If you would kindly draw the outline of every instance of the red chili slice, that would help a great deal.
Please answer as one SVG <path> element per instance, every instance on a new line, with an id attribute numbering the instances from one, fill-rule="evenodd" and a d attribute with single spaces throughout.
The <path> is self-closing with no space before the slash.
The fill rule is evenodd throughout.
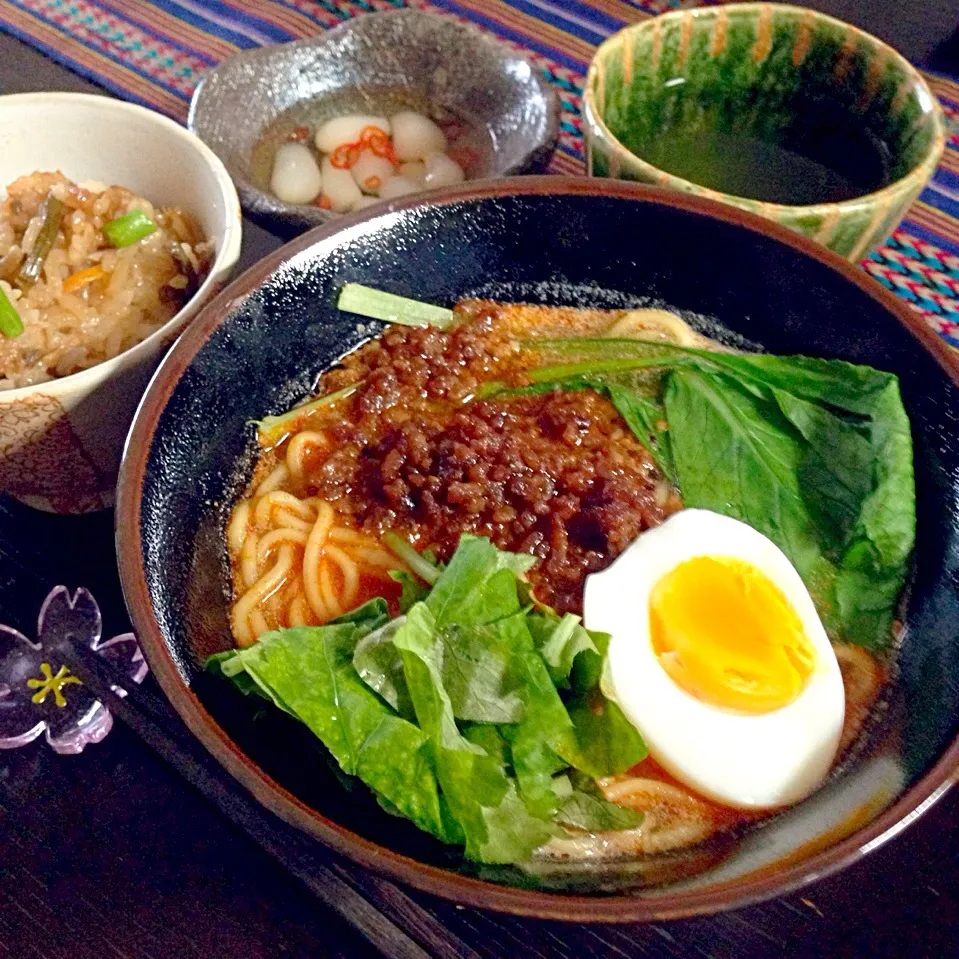
<path id="1" fill-rule="evenodd" d="M 359 158 L 362 146 L 358 141 L 353 143 L 342 144 L 336 148 L 330 156 L 331 164 L 335 167 L 341 169 L 351 169 L 355 164 Z"/>

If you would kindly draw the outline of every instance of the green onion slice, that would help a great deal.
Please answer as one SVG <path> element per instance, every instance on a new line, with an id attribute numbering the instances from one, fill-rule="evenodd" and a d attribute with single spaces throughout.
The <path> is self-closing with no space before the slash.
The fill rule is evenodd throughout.
<path id="1" fill-rule="evenodd" d="M 22 319 L 4 290 L 0 286 L 0 331 L 5 337 L 12 338 L 19 336 L 24 330 Z"/>
<path id="2" fill-rule="evenodd" d="M 383 543 L 417 575 L 425 582 L 432 585 L 439 579 L 442 571 L 426 559 L 410 544 L 392 531 L 386 531 L 381 538 Z"/>
<path id="3" fill-rule="evenodd" d="M 302 417 L 316 410 L 332 404 L 349 396 L 357 390 L 362 383 L 361 381 L 331 393 L 327 394 L 306 402 L 293 408 L 284 414 L 267 416 L 257 423 L 259 443 L 264 446 L 273 446 L 277 444 L 289 433 L 292 426 Z"/>
<path id="4" fill-rule="evenodd" d="M 337 305 L 339 309 L 386 322 L 417 327 L 432 326 L 443 330 L 453 322 L 454 314 L 448 309 L 353 283 L 347 283 L 342 289 Z"/>
<path id="5" fill-rule="evenodd" d="M 104 224 L 102 231 L 106 238 L 114 247 L 122 248 L 133 244 L 155 232 L 158 228 L 156 224 L 141 211 L 135 210 Z"/>

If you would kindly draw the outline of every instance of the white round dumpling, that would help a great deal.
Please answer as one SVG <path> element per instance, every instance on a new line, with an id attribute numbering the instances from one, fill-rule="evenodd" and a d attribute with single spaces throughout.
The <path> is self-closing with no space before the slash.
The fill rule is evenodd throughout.
<path id="1" fill-rule="evenodd" d="M 388 135 L 391 131 L 390 121 L 384 117 L 361 114 L 349 114 L 328 121 L 320 126 L 315 135 L 315 144 L 318 150 L 324 153 L 332 153 L 338 146 L 357 142 L 363 130 L 371 126 L 379 128 Z"/>
<path id="2" fill-rule="evenodd" d="M 365 149 L 360 152 L 359 157 L 351 169 L 351 173 L 358 186 L 365 192 L 369 194 L 376 194 L 394 174 L 393 164 L 387 158 L 378 156 L 371 150 Z"/>
<path id="3" fill-rule="evenodd" d="M 391 129 L 395 154 L 401 162 L 406 161 L 423 160 L 431 153 L 445 151 L 447 145 L 444 133 L 434 122 L 425 116 L 414 111 L 404 111 L 394 115 L 391 119 Z"/>
<path id="4" fill-rule="evenodd" d="M 419 159 L 415 161 L 408 161 L 401 163 L 398 169 L 399 174 L 412 182 L 416 183 L 422 188 L 425 181 L 426 170 L 425 163 Z"/>
<path id="5" fill-rule="evenodd" d="M 321 171 L 311 150 L 303 143 L 291 142 L 282 144 L 277 150 L 274 160 L 270 184 L 271 192 L 284 203 L 295 204 L 308 204 L 320 193 L 322 182 Z"/>
<path id="6" fill-rule="evenodd" d="M 345 212 L 351 210 L 363 195 L 356 183 L 350 170 L 334 167 L 328 156 L 322 160 L 321 171 L 323 186 L 323 197 L 329 201 L 330 208 L 335 212 Z"/>
<path id="7" fill-rule="evenodd" d="M 463 182 L 465 178 L 465 174 L 462 168 L 445 153 L 431 153 L 425 159 L 425 172 L 424 183 L 427 188 L 431 188 L 454 185 Z"/>
<path id="8" fill-rule="evenodd" d="M 380 198 L 385 199 L 393 199 L 419 192 L 423 187 L 419 184 L 415 183 L 403 176 L 397 175 L 386 181 L 379 193 Z"/>
<path id="9" fill-rule="evenodd" d="M 402 162 L 398 170 L 399 174 L 409 180 L 422 186 L 425 179 L 426 169 L 425 165 L 421 160 Z"/>

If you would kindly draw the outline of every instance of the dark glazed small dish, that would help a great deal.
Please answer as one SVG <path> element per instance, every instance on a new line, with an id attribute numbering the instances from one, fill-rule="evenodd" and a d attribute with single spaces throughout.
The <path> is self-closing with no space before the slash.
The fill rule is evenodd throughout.
<path id="1" fill-rule="evenodd" d="M 959 764 L 959 519 L 959 369 L 954 356 L 917 316 L 857 269 L 797 233 L 726 205 L 630 184 L 545 177 L 472 185 L 352 215 L 300 238 L 257 265 L 208 306 L 171 351 L 144 399 L 129 439 L 117 500 L 119 568 L 131 616 L 150 665 L 175 708 L 202 743 L 261 803 L 332 848 L 366 866 L 457 902 L 521 914 L 584 921 L 644 921 L 716 911 L 783 894 L 854 861 L 900 831 L 956 781 Z M 230 645 L 224 539 L 225 516 L 249 477 L 255 445 L 252 421 L 287 408 L 309 393 L 319 373 L 379 329 L 335 310 L 338 291 L 349 280 L 448 305 L 473 294 L 534 302 L 613 306 L 655 300 L 695 318 L 711 317 L 771 351 L 845 358 L 896 372 L 913 426 L 918 507 L 918 546 L 894 691 L 871 747 L 812 797 L 725 846 L 701 847 L 685 857 L 533 877 L 514 870 L 478 873 L 455 855 L 343 785 L 328 771 L 323 752 L 303 729 L 279 714 L 252 722 L 251 704 L 201 669 L 205 656 Z"/>
<path id="2" fill-rule="evenodd" d="M 408 9 L 358 16 L 319 36 L 282 45 L 245 51 L 230 58 L 206 75 L 194 93 L 187 126 L 219 156 L 233 178 L 246 212 L 292 231 L 301 231 L 337 216 L 314 205 L 286 205 L 267 190 L 269 175 L 257 159 L 261 137 L 279 117 L 292 116 L 298 123 L 329 119 L 346 111 L 377 114 L 403 107 L 422 110 L 436 108 L 480 131 L 487 148 L 470 174 L 471 180 L 542 171 L 558 139 L 559 103 L 555 93 L 526 58 L 453 18 Z"/>

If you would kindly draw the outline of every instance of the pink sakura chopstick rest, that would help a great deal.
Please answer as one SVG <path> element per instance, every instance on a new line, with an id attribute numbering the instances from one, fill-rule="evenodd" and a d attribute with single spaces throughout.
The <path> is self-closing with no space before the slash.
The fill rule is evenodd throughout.
<path id="1" fill-rule="evenodd" d="M 14 748 L 25 745 L 44 733 L 50 746 L 59 754 L 79 754 L 88 743 L 100 742 L 112 728 L 113 719 L 109 711 L 62 661 L 62 655 L 57 651 L 63 641 L 84 645 L 106 659 L 134 683 L 141 683 L 149 670 L 133 633 L 125 633 L 102 642 L 102 621 L 99 607 L 90 592 L 81 587 L 71 596 L 66 586 L 54 587 L 45 600 L 38 616 L 37 641 L 33 642 L 16 629 L 0 624 L 0 748 Z M 114 687 L 115 692 L 124 696 L 124 690 Z"/>

